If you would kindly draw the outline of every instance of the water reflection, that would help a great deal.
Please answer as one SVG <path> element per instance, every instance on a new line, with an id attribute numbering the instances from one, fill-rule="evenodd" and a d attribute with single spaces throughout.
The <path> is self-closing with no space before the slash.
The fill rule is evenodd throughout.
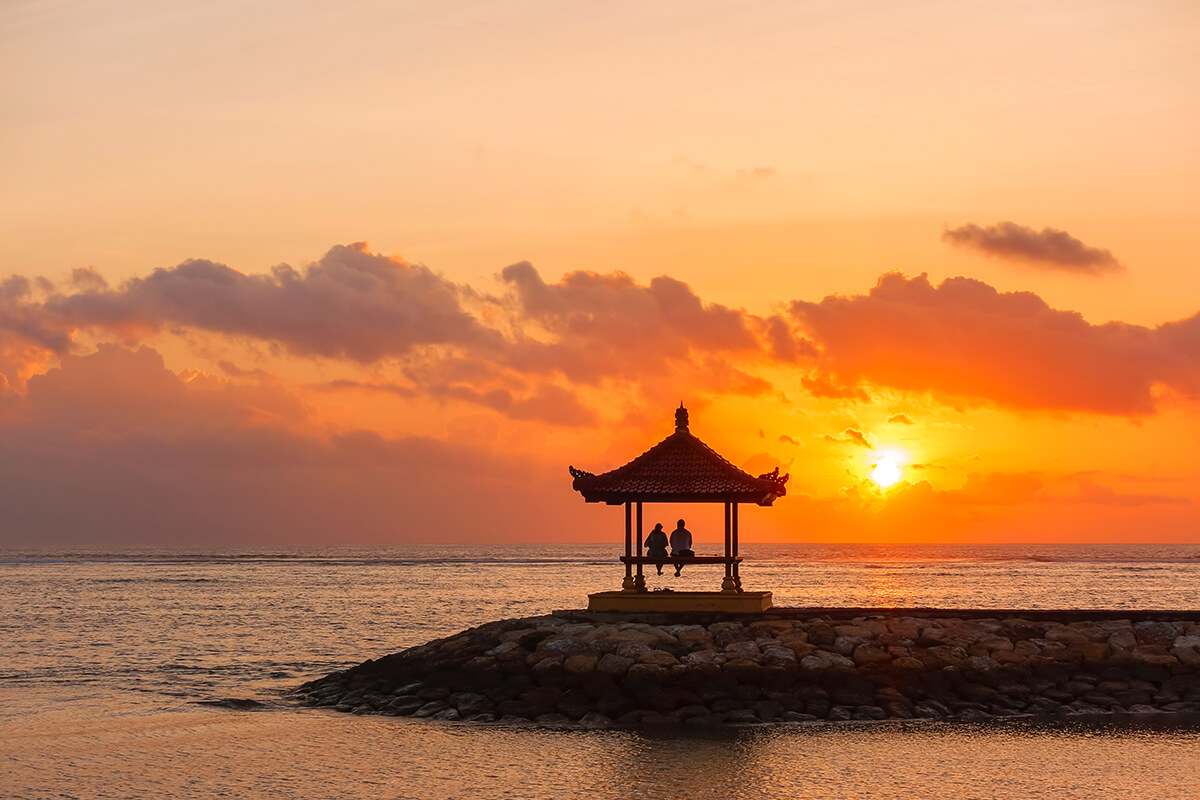
<path id="1" fill-rule="evenodd" d="M 401 798 L 405 800 L 610 798 L 724 800 L 731 798 L 809 800 L 837 798 L 920 798 L 924 800 L 1003 800 L 1040 797 L 1073 800 L 1120 797 L 1194 798 L 1200 731 L 1181 727 L 969 725 L 898 723 L 758 729 L 701 735 L 547 731 L 459 726 L 400 719 L 359 717 L 324 712 L 264 712 L 182 711 L 174 714 L 82 720 L 45 719 L 37 730 L 8 727 L 5 742 L 5 796 L 24 798 L 98 796 L 152 798 L 215 796 L 269 798 Z"/>

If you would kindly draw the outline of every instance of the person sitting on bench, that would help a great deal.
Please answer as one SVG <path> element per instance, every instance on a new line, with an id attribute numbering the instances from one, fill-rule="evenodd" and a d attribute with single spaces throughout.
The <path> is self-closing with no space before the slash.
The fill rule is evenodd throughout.
<path id="1" fill-rule="evenodd" d="M 647 556 L 651 558 L 660 558 L 664 559 L 655 563 L 658 575 L 662 575 L 663 565 L 668 553 L 668 539 L 667 535 L 663 529 L 662 523 L 657 523 L 654 528 L 647 536 L 645 541 L 645 545 L 647 549 Z"/>
<path id="2" fill-rule="evenodd" d="M 680 519 L 676 529 L 671 533 L 670 537 L 671 555 L 674 557 L 694 557 L 695 553 L 692 549 L 692 534 L 685 528 L 685 520 Z M 677 562 L 675 575 L 680 577 L 682 565 Z"/>

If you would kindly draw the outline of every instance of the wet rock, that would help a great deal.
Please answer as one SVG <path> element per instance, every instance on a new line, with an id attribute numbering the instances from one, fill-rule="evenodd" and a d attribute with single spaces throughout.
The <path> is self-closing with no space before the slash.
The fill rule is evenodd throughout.
<path id="1" fill-rule="evenodd" d="M 584 715 L 579 721 L 581 726 L 591 729 L 606 729 L 611 726 L 612 722 L 611 718 L 599 712 L 593 711 Z"/>
<path id="2" fill-rule="evenodd" d="M 793 668 L 798 666 L 798 660 L 796 652 L 789 648 L 778 645 L 773 645 L 763 648 L 763 665 L 769 667 L 774 667 Z"/>
<path id="3" fill-rule="evenodd" d="M 739 699 L 729 696 L 717 697 L 708 706 L 714 714 L 718 714 L 737 709 L 745 708 L 744 703 Z"/>
<path id="4" fill-rule="evenodd" d="M 736 725 L 755 724 L 761 721 L 751 709 L 735 709 L 724 713 L 720 717 L 725 724 Z"/>
<path id="5" fill-rule="evenodd" d="M 1133 626 L 1138 645 L 1159 645 L 1165 647 L 1171 646 L 1178 637 L 1182 635 L 1182 628 L 1178 623 L 1162 621 L 1140 621 Z"/>
<path id="6" fill-rule="evenodd" d="M 871 644 L 864 643 L 860 645 L 853 650 L 853 662 L 858 665 L 875 664 L 886 664 L 892 660 L 891 654 L 884 648 Z"/>
<path id="7" fill-rule="evenodd" d="M 665 668 L 656 664 L 636 663 L 629 667 L 627 674 L 627 678 L 655 683 L 664 683 L 669 679 L 670 675 L 669 671 Z"/>
<path id="8" fill-rule="evenodd" d="M 1200 636 L 1194 635 L 1182 635 L 1175 638 L 1170 649 L 1170 654 L 1176 657 L 1180 663 L 1192 667 L 1200 666 Z"/>
<path id="9" fill-rule="evenodd" d="M 1200 712 L 1200 630 L 1189 620 L 1073 619 L 1067 623 L 1009 618 L 992 619 L 861 616 L 853 619 L 789 618 L 784 613 L 678 625 L 665 615 L 624 623 L 610 615 L 587 621 L 568 611 L 560 616 L 504 621 L 436 641 L 304 684 L 295 694 L 298 702 L 356 714 L 371 713 L 467 721 L 556 719 L 582 720 L 595 713 L 613 723 L 650 719 L 685 724 L 727 724 L 730 711 L 752 713 L 757 720 L 786 721 L 792 716 L 839 719 L 1036 715 L 1044 717 L 1144 712 L 1147 707 L 1181 715 Z"/>
<path id="10" fill-rule="evenodd" d="M 871 705 L 860 705 L 855 708 L 852 715 L 854 720 L 881 720 L 886 719 L 888 715 L 885 710 L 879 707 Z"/>
<path id="11" fill-rule="evenodd" d="M 388 706 L 388 710 L 398 715 L 406 716 L 414 713 L 428 702 L 420 698 L 408 696 L 396 698 Z"/>
<path id="12" fill-rule="evenodd" d="M 593 707 L 593 701 L 582 691 L 578 689 L 571 689 L 558 698 L 555 705 L 557 711 L 574 720 L 578 720 L 587 714 Z"/>
<path id="13" fill-rule="evenodd" d="M 816 622 L 809 625 L 807 630 L 808 642 L 819 647 L 831 646 L 834 642 L 837 635 L 832 626 L 822 622 Z"/>
<path id="14" fill-rule="evenodd" d="M 672 654 L 662 650 L 652 649 L 643 653 L 638 659 L 639 663 L 667 667 L 672 666 L 679 663 L 678 659 Z"/>
<path id="15" fill-rule="evenodd" d="M 203 705 L 238 710 L 258 710 L 266 707 L 264 703 L 253 699 L 243 698 L 227 698 L 219 700 L 197 701 L 197 705 Z"/>
<path id="16" fill-rule="evenodd" d="M 492 700 L 479 693 L 467 692 L 449 695 L 447 702 L 458 710 L 464 717 L 480 713 L 494 711 L 495 705 Z"/>
<path id="17" fill-rule="evenodd" d="M 413 716 L 420 718 L 430 717 L 449 708 L 445 702 L 438 700 L 434 700 L 425 703 L 414 712 Z"/>
<path id="18" fill-rule="evenodd" d="M 839 654 L 823 650 L 818 650 L 800 660 L 800 667 L 805 670 L 813 671 L 844 670 L 852 669 L 855 665 L 851 659 Z"/>
<path id="19" fill-rule="evenodd" d="M 838 635 L 830 647 L 833 652 L 839 655 L 848 657 L 852 655 L 857 648 L 871 641 L 870 636 L 858 636 Z"/>
<path id="20" fill-rule="evenodd" d="M 597 663 L 597 670 L 608 675 L 619 678 L 625 675 L 629 668 L 634 663 L 633 659 L 617 655 L 614 653 L 609 653 L 602 656 Z"/>
<path id="21" fill-rule="evenodd" d="M 827 719 L 833 721 L 850 721 L 853 717 L 853 713 L 852 709 L 846 706 L 837 705 L 830 708 L 826 716 Z"/>
<path id="22" fill-rule="evenodd" d="M 560 713 L 553 713 L 542 714 L 535 717 L 534 721 L 539 724 L 546 725 L 558 725 L 568 723 L 571 721 L 568 717 Z"/>
<path id="23" fill-rule="evenodd" d="M 583 674 L 595 671 L 597 666 L 598 661 L 597 656 L 590 654 L 576 654 L 566 658 L 563 663 L 563 667 L 567 672 L 577 674 Z"/>
<path id="24" fill-rule="evenodd" d="M 785 711 L 783 705 L 773 700 L 766 699 L 750 702 L 749 707 L 757 716 L 761 720 L 766 722 L 773 721 L 782 717 Z"/>

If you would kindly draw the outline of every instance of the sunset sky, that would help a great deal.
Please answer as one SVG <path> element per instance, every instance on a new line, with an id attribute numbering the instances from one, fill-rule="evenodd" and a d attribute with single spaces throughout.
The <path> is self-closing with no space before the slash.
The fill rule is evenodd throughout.
<path id="1" fill-rule="evenodd" d="M 1200 5 L 1190 2 L 489 2 L 9 2 L 0 18 L 0 545 L 391 543 L 499 541 L 619 541 L 621 511 L 587 504 L 572 490 L 567 464 L 598 472 L 621 465 L 670 433 L 680 400 L 691 410 L 692 432 L 749 472 L 790 471 L 789 496 L 741 519 L 744 541 L 1200 542 Z M 720 539 L 719 510 L 694 510 L 698 540 Z M 649 510 L 650 519 L 671 522 L 677 509 Z"/>

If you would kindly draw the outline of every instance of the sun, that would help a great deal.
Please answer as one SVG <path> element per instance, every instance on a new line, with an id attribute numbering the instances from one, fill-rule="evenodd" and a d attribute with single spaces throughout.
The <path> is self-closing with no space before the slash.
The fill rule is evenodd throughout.
<path id="1" fill-rule="evenodd" d="M 904 460 L 902 454 L 894 452 L 886 452 L 881 454 L 879 458 L 874 465 L 870 474 L 871 480 L 884 490 L 902 479 L 901 465 Z"/>

